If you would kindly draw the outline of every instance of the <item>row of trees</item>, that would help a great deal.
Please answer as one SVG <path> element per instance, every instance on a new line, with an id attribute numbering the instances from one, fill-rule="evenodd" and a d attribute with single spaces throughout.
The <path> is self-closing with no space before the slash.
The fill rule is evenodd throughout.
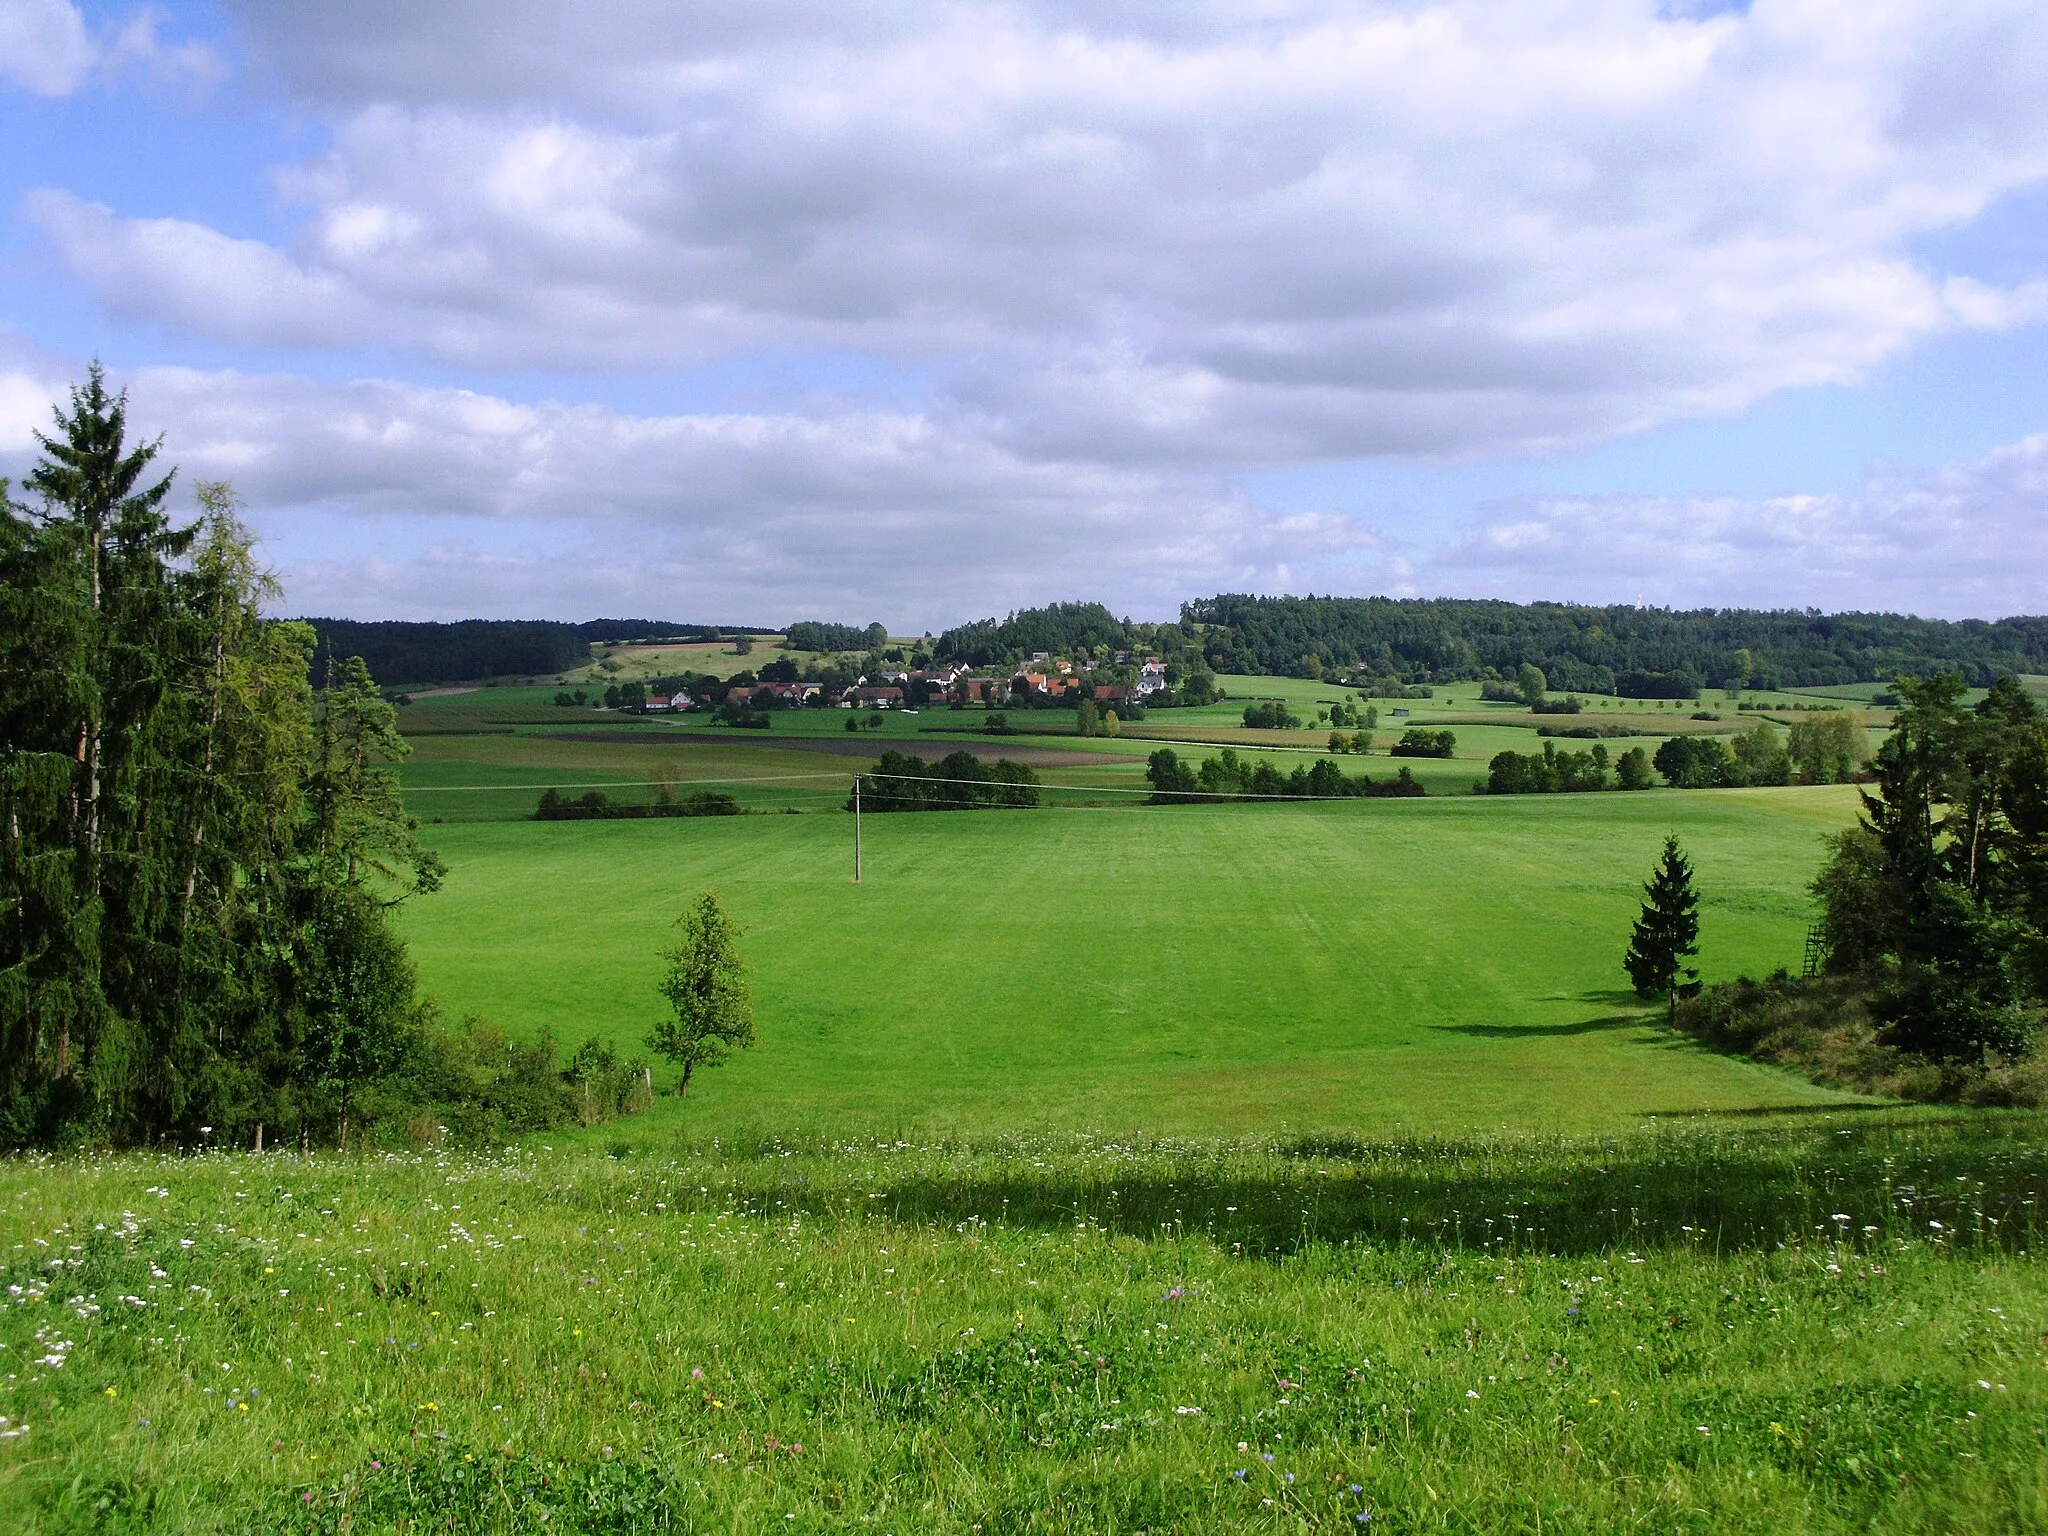
<path id="1" fill-rule="evenodd" d="M 314 632 L 304 624 L 265 622 L 261 608 L 276 595 L 224 483 L 199 486 L 200 519 L 180 526 L 165 511 L 172 476 L 156 473 L 157 443 L 128 444 L 125 406 L 94 369 L 45 437 L 22 504 L 0 487 L 0 1142 L 39 1143 L 197 1141 L 202 1129 L 258 1124 L 345 1139 L 359 1088 L 388 1069 L 420 1025 L 410 964 L 389 923 L 395 905 L 438 886 L 442 865 L 416 838 L 387 764 L 406 753 L 393 716 L 360 659 L 329 659 L 313 689 Z"/>
<path id="2" fill-rule="evenodd" d="M 1660 745 L 1653 765 L 1673 787 L 1705 788 L 1849 782 L 1868 759 L 1864 726 L 1858 716 L 1839 710 L 1810 720 L 1797 721 L 1784 737 L 1768 722 L 1758 721 L 1732 740 L 1712 735 L 1675 736 Z"/>
<path id="3" fill-rule="evenodd" d="M 1159 748 L 1149 756 L 1146 777 L 1153 788 L 1152 803 L 1165 804 L 1235 799 L 1419 797 L 1426 793 L 1407 767 L 1402 767 L 1394 778 L 1376 781 L 1365 775 L 1349 776 L 1330 760 L 1318 758 L 1312 766 L 1297 765 L 1290 773 L 1283 773 L 1267 758 L 1245 759 L 1231 747 L 1197 766 L 1183 761 L 1171 748 Z"/>
<path id="4" fill-rule="evenodd" d="M 878 622 L 863 627 L 819 621 L 797 621 L 787 627 L 785 637 L 790 650 L 829 653 L 856 652 L 880 652 L 887 646 L 889 638 L 886 626 Z"/>
<path id="5" fill-rule="evenodd" d="M 1498 795 L 1648 789 L 1654 784 L 1649 757 L 1641 747 L 1626 750 L 1613 765 L 1613 778 L 1609 778 L 1610 756 L 1605 746 L 1597 743 L 1587 752 L 1558 752 L 1554 742 L 1546 742 L 1541 753 L 1521 754 L 1505 750 L 1490 760 L 1488 779 L 1479 787 L 1483 793 Z"/>
<path id="6" fill-rule="evenodd" d="M 991 807 L 1029 808 L 1040 805 L 1039 778 L 1030 766 L 1004 758 L 987 765 L 973 754 L 960 749 L 933 763 L 892 750 L 883 752 L 875 766 L 859 778 L 860 809 L 877 812 L 962 810 Z M 847 809 L 854 809 L 854 799 L 848 798 Z"/>

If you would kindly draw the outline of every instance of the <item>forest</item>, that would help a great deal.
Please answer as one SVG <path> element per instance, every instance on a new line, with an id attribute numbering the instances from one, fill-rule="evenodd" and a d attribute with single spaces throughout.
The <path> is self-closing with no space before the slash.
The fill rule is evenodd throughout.
<path id="1" fill-rule="evenodd" d="M 1703 685 L 1766 688 L 1838 685 L 1955 673 L 1974 686 L 1987 686 L 1996 676 L 2048 670 L 2048 617 L 1949 622 L 1886 614 L 1710 609 L 1685 612 L 1623 605 L 1594 606 L 1473 600 L 1226 595 L 1183 604 L 1182 627 L 1201 625 L 1201 644 L 1214 671 L 1299 676 L 1368 674 L 1429 683 L 1512 675 L 1525 663 L 1541 669 L 1553 689 L 1681 698 Z"/>

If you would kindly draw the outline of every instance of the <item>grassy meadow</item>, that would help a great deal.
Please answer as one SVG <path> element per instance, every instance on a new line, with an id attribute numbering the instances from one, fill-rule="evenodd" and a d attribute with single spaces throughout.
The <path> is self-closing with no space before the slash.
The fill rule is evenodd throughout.
<path id="1" fill-rule="evenodd" d="M 864 817 L 864 884 L 851 884 L 852 819 L 842 813 L 695 820 L 471 825 L 431 829 L 451 869 L 443 894 L 408 906 L 403 923 L 428 985 L 452 1017 L 476 1013 L 509 1030 L 552 1028 L 567 1046 L 592 1033 L 629 1047 L 652 1021 L 660 950 L 683 900 L 716 887 L 744 928 L 763 1043 L 692 1090 L 690 1125 L 794 1130 L 1075 1128 L 1181 1134 L 1336 1128 L 1375 1133 L 1612 1129 L 1645 1116 L 1829 1101 L 1812 1085 L 1682 1044 L 1640 1017 L 1618 965 L 1641 882 L 1668 830 L 1694 854 L 1704 895 L 1705 974 L 1718 978 L 1800 963 L 1820 835 L 1848 820 L 1851 790 L 1797 790 L 1102 809 Z"/>
<path id="2" fill-rule="evenodd" d="M 0 1500 L 11 1530 L 46 1532 L 1028 1532 L 2028 1531 L 2048 1525 L 2040 1120 L 1982 1115 L 1956 1123 L 1844 1114 L 1775 1130 L 1697 1126 L 1577 1141 L 1128 1145 L 1088 1138 L 950 1143 L 893 1140 L 361 1158 L 227 1155 L 19 1164 L 8 1170 Z"/>
<path id="3" fill-rule="evenodd" d="M 30 1532 L 1449 1532 L 2048 1531 L 2048 1290 L 2039 1271 L 2047 1116 L 1913 1109 L 1850 1097 L 1676 1037 L 1626 992 L 1619 961 L 1642 881 L 1669 831 L 1695 860 L 1708 979 L 1800 964 L 1821 838 L 1855 814 L 1850 788 L 1476 798 L 1463 794 L 1497 744 L 1533 748 L 1528 717 L 1458 696 L 1409 704 L 1415 723 L 1456 722 L 1460 747 L 1426 800 L 1148 807 L 1131 797 L 1152 741 L 1029 734 L 978 748 L 1046 753 L 1047 810 L 864 817 L 864 882 L 854 886 L 846 778 L 882 747 L 950 751 L 953 713 L 893 716 L 851 750 L 838 711 L 750 733 L 568 710 L 494 689 L 411 705 L 405 784 L 450 875 L 399 921 L 443 1014 L 636 1050 L 655 1013 L 659 950 L 683 901 L 716 887 L 743 926 L 760 1043 L 642 1115 L 505 1147 L 11 1160 L 0 1167 L 0 1528 Z M 665 760 L 761 814 L 688 820 L 527 822 L 540 788 L 607 785 L 634 799 Z M 1227 734 L 1242 702 L 1145 722 Z"/>

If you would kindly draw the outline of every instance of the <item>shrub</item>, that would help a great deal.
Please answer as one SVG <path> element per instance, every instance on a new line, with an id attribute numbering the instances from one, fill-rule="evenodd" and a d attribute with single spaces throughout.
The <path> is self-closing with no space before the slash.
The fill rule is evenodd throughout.
<path id="1" fill-rule="evenodd" d="M 1283 701 L 1263 701 L 1246 707 L 1243 713 L 1244 726 L 1249 729 L 1295 729 L 1301 727 L 1303 721 L 1290 711 Z"/>
<path id="2" fill-rule="evenodd" d="M 1455 750 L 1455 734 L 1448 730 L 1436 730 L 1420 727 L 1408 728 L 1390 750 L 1393 756 L 1424 758 L 1451 758 Z"/>

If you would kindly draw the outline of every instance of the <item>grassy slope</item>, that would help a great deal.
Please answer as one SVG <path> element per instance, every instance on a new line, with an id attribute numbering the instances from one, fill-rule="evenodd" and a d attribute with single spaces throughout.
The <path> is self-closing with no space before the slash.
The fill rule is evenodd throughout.
<path id="1" fill-rule="evenodd" d="M 1093 1532 L 2020 1532 L 2048 1523 L 2042 1280 L 2040 1118 L 1925 1125 L 1851 1115 L 1782 1132 L 1669 1132 L 1590 1145 L 1427 1146 L 1301 1155 L 1221 1148 L 859 1146 L 613 1160 L 564 1152 L 490 1157 L 112 1159 L 0 1169 L 1 1523 L 21 1533 L 350 1531 Z"/>
<path id="2" fill-rule="evenodd" d="M 1708 977 L 1798 963 L 1820 834 L 1848 819 L 1847 791 L 1779 791 L 867 817 L 865 885 L 849 884 L 852 827 L 844 815 L 667 822 L 482 825 L 433 829 L 452 870 L 444 893 L 409 906 L 404 921 L 426 984 L 454 1015 L 478 1011 L 502 1026 L 634 1044 L 654 1014 L 657 952 L 682 901 L 716 886 L 746 928 L 763 1042 L 705 1082 L 686 1110 L 692 1126 L 1058 1126 L 1210 1132 L 1310 1127 L 1374 1131 L 1608 1127 L 1650 1114 L 1825 1101 L 1832 1096 L 1764 1069 L 1700 1052 L 1637 1020 L 1617 963 L 1643 878 L 1667 829 L 1680 834 L 1700 871 Z"/>

